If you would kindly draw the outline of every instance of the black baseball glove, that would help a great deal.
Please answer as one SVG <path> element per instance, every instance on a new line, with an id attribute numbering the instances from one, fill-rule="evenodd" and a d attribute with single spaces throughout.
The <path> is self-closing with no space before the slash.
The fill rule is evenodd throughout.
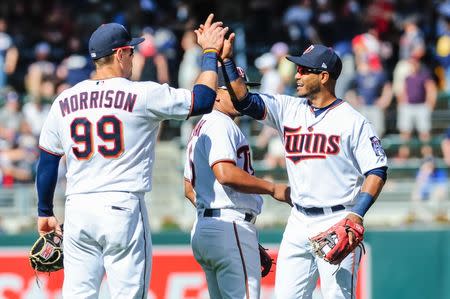
<path id="1" fill-rule="evenodd" d="M 32 247 L 29 256 L 30 264 L 32 268 L 36 271 L 43 272 L 52 272 L 57 271 L 63 269 L 63 249 L 62 247 L 63 237 L 55 232 L 50 232 L 39 237 Z"/>
<path id="2" fill-rule="evenodd" d="M 260 243 L 259 245 L 259 249 L 261 265 L 261 276 L 263 277 L 267 276 L 271 269 L 273 263 L 273 259 L 271 257 L 267 252 L 267 248 L 266 250 Z"/>

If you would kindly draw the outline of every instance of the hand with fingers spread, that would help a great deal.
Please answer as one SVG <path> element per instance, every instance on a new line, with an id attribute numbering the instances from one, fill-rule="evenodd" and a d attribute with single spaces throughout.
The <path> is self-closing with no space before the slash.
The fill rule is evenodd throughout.
<path id="1" fill-rule="evenodd" d="M 235 37 L 235 33 L 231 33 L 228 38 L 224 40 L 224 42 L 222 50 L 220 53 L 220 58 L 223 60 L 227 59 L 231 59 L 233 55 L 233 46 Z"/>
<path id="2" fill-rule="evenodd" d="M 200 25 L 200 28 L 194 31 L 197 36 L 197 42 L 204 50 L 209 49 L 216 49 L 219 53 L 222 49 L 224 43 L 224 39 L 225 35 L 228 31 L 228 27 L 222 28 L 223 22 L 216 22 L 212 23 L 214 16 L 213 14 L 210 14 L 206 20 L 204 24 Z"/>

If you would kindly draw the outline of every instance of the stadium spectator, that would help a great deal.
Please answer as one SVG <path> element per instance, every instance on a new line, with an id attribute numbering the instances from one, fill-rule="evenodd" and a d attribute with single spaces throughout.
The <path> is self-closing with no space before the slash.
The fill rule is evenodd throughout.
<path id="1" fill-rule="evenodd" d="M 196 36 L 194 32 L 188 29 L 183 35 L 181 42 L 181 46 L 184 51 L 183 57 L 181 61 L 179 66 L 178 79 L 178 86 L 181 88 L 191 89 L 196 79 L 200 72 L 200 67 L 202 52 L 201 48 L 197 45 L 196 40 Z"/>
<path id="2" fill-rule="evenodd" d="M 446 91 L 450 93 L 450 10 L 449 15 L 445 15 L 445 23 L 444 31 L 438 37 L 436 44 L 436 57 L 444 73 L 441 76 L 441 88 Z"/>
<path id="3" fill-rule="evenodd" d="M 443 155 L 444 161 L 449 168 L 450 166 L 450 126 L 449 126 L 446 131 L 443 139 L 441 142 L 441 148 Z"/>
<path id="4" fill-rule="evenodd" d="M 57 75 L 58 79 L 66 83 L 70 86 L 72 86 L 86 79 L 90 78 L 91 74 L 95 70 L 92 63 L 82 47 L 82 41 L 77 37 L 70 37 L 67 43 L 68 45 L 68 55 L 60 64 L 57 69 Z"/>
<path id="5" fill-rule="evenodd" d="M 136 51 L 133 62 L 134 62 L 134 66 L 132 78 L 133 80 L 146 81 L 152 81 L 160 83 L 169 83 L 170 79 L 168 64 L 167 59 L 163 54 L 159 52 L 156 43 L 153 29 L 146 27 L 143 31 L 143 38 L 145 38 L 144 42 L 138 46 L 138 51 Z"/>
<path id="6" fill-rule="evenodd" d="M 40 92 L 41 85 L 43 81 L 49 78 L 53 78 L 55 75 L 56 68 L 54 63 L 50 61 L 50 56 L 51 48 L 49 44 L 45 42 L 41 42 L 36 45 L 34 50 L 35 56 L 36 61 L 29 65 L 28 71 L 25 77 L 25 83 L 28 95 L 34 97 L 38 97 Z"/>
<path id="7" fill-rule="evenodd" d="M 181 88 L 192 89 L 195 81 L 200 72 L 200 66 L 202 53 L 202 49 L 197 45 L 196 40 L 196 36 L 194 32 L 188 29 L 183 35 L 181 42 L 181 45 L 184 51 L 183 57 L 180 63 L 178 75 L 178 86 Z M 185 121 L 180 125 L 180 135 L 181 143 L 184 147 L 186 145 L 195 123 L 200 117 L 192 117 Z"/>
<path id="8" fill-rule="evenodd" d="M 271 53 L 269 52 L 262 55 L 255 59 L 255 65 L 258 69 L 262 75 L 261 81 L 261 85 L 259 89 L 260 93 L 277 94 L 283 92 L 284 88 L 283 80 L 280 75 L 275 68 L 277 64 L 277 58 Z"/>
<path id="9" fill-rule="evenodd" d="M 398 107 L 398 114 L 397 125 L 400 132 L 400 136 L 402 140 L 402 147 L 408 147 L 411 139 L 414 128 L 417 129 L 422 146 L 421 151 L 423 156 L 430 154 L 431 148 L 429 144 L 431 137 L 431 114 L 435 106 L 437 95 L 437 86 L 428 68 L 418 59 L 413 57 L 409 61 L 411 67 L 412 73 L 406 77 L 404 87 L 401 93 L 397 95 Z M 409 151 L 399 150 L 399 153 L 403 153 L 407 155 Z M 409 158 L 407 156 L 397 158 Z"/>
<path id="10" fill-rule="evenodd" d="M 296 70 L 294 65 L 286 59 L 287 55 L 289 51 L 289 48 L 287 44 L 283 42 L 278 42 L 273 44 L 271 48 L 270 52 L 276 57 L 277 63 L 276 69 L 281 78 L 284 89 L 281 93 L 288 94 L 295 94 L 295 83 L 293 79 Z"/>
<path id="11" fill-rule="evenodd" d="M 42 81 L 39 87 L 38 93 L 34 96 L 26 96 L 26 102 L 22 109 L 25 118 L 32 126 L 32 131 L 35 136 L 39 136 L 42 127 L 45 120 L 50 109 L 51 104 L 55 97 L 55 84 L 51 79 L 47 78 Z"/>
<path id="12" fill-rule="evenodd" d="M 354 89 L 356 98 L 352 102 L 353 106 L 357 109 L 373 124 L 378 136 L 384 136 L 385 130 L 385 112 L 391 102 L 393 96 L 391 83 L 388 79 L 387 75 L 381 67 L 381 65 L 377 65 L 377 67 L 371 66 L 367 61 L 360 61 L 357 69 L 356 76 L 354 80 Z"/>
<path id="13" fill-rule="evenodd" d="M 443 202 L 446 198 L 447 192 L 447 175 L 445 171 L 436 167 L 436 161 L 433 156 L 429 156 L 424 159 L 416 176 L 414 188 L 411 196 L 412 204 L 410 212 L 406 222 L 425 221 L 448 222 L 448 211 L 443 206 Z"/>
<path id="14" fill-rule="evenodd" d="M 18 50 L 14 44 L 13 39 L 7 32 L 7 23 L 6 18 L 0 17 L 0 90 L 4 88 L 7 83 L 7 79 L 8 75 L 10 75 L 16 70 L 19 54 Z"/>

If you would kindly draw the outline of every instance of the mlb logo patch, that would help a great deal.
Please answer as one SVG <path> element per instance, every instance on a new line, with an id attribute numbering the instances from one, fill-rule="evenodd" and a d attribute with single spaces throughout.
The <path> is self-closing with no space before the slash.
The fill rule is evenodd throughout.
<path id="1" fill-rule="evenodd" d="M 374 136 L 370 138 L 372 145 L 372 147 L 377 157 L 378 156 L 385 156 L 385 153 L 382 147 L 380 139 L 379 139 L 375 136 Z"/>

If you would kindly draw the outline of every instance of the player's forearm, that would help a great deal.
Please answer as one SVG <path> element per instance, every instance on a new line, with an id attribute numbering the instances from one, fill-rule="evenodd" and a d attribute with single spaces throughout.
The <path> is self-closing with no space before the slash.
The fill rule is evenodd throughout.
<path id="1" fill-rule="evenodd" d="M 218 68 L 217 61 L 218 55 L 218 51 L 213 49 L 205 49 L 202 58 L 201 68 L 201 72 L 197 78 L 195 84 L 200 84 L 205 85 L 213 90 L 217 90 L 217 80 L 218 76 L 217 74 Z"/>
<path id="2" fill-rule="evenodd" d="M 41 217 L 46 217 L 53 216 L 53 198 L 57 180 L 59 161 L 61 157 L 53 155 L 42 150 L 41 149 L 39 161 L 37 169 L 36 180 L 36 185 L 38 196 L 38 215 Z"/>
<path id="3" fill-rule="evenodd" d="M 217 82 L 217 52 L 214 50 L 209 51 L 207 49 L 203 55 L 203 57 L 201 69 L 202 71 L 197 79 L 193 88 L 192 95 L 193 98 L 191 111 L 189 116 L 194 116 L 208 113 L 212 111 L 216 96 Z"/>
<path id="4" fill-rule="evenodd" d="M 373 175 L 368 175 L 365 180 L 361 189 L 361 192 L 369 193 L 370 195 L 374 197 L 374 201 L 375 201 L 382 189 L 384 185 L 385 181 L 381 178 L 379 176 Z"/>
<path id="5" fill-rule="evenodd" d="M 214 172 L 219 183 L 234 189 L 235 190 L 242 193 L 255 194 L 268 194 L 273 195 L 275 190 L 275 184 L 271 182 L 258 178 L 250 174 L 236 166 L 230 163 L 226 168 L 218 169 L 214 169 Z"/>
<path id="6" fill-rule="evenodd" d="M 355 205 L 352 207 L 351 212 L 357 215 L 362 219 L 366 213 L 376 200 L 384 185 L 385 181 L 380 177 L 376 175 L 370 174 L 366 178 L 361 189 L 361 191 L 358 196 L 355 200 Z"/>
<path id="7" fill-rule="evenodd" d="M 237 72 L 236 66 L 232 60 L 228 58 L 226 58 L 223 62 L 223 67 L 228 78 L 228 80 L 232 89 L 232 93 L 234 93 L 234 98 L 232 99 L 239 101 L 243 100 L 246 96 L 248 92 L 247 86 L 242 78 Z"/>

